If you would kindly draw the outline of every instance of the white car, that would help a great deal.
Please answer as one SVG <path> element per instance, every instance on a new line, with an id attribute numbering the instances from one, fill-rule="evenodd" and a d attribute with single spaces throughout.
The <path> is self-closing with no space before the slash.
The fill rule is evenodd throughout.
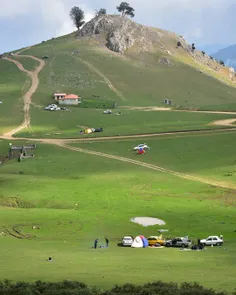
<path id="1" fill-rule="evenodd" d="M 143 148 L 145 151 L 146 149 L 149 150 L 151 149 L 147 146 L 146 142 L 145 144 L 140 144 L 132 149 L 135 151 L 138 150 L 141 148 Z"/>
<path id="2" fill-rule="evenodd" d="M 200 243 L 205 246 L 205 245 L 208 246 L 208 245 L 211 246 L 211 245 L 216 246 L 220 246 L 224 243 L 223 238 L 222 236 L 222 238 L 217 236 L 210 236 L 206 239 L 204 239 L 200 240 Z"/>
<path id="3" fill-rule="evenodd" d="M 133 242 L 133 238 L 130 236 L 125 236 L 122 240 L 122 246 L 126 246 L 131 247 L 131 246 Z"/>
<path id="4" fill-rule="evenodd" d="M 110 110 L 107 110 L 103 111 L 103 114 L 112 114 L 112 111 Z"/>

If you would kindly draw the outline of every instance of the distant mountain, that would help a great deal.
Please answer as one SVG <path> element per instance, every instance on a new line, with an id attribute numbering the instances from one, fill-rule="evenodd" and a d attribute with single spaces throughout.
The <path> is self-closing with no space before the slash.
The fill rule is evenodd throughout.
<path id="1" fill-rule="evenodd" d="M 220 50 L 225 48 L 229 46 L 229 44 L 206 44 L 208 45 L 201 46 L 197 46 L 199 50 L 205 51 L 208 55 L 211 55 L 219 51 Z"/>
<path id="2" fill-rule="evenodd" d="M 224 61 L 226 66 L 234 67 L 236 70 L 236 45 L 232 45 L 230 46 L 220 50 L 212 55 L 215 59 Z"/>

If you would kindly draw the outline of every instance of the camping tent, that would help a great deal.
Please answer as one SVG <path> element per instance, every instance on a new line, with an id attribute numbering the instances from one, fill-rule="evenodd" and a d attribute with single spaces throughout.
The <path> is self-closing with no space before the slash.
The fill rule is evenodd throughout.
<path id="1" fill-rule="evenodd" d="M 148 243 L 147 239 L 143 236 L 137 236 L 134 240 L 131 246 L 131 247 L 136 248 L 144 248 L 148 247 Z"/>
<path id="2" fill-rule="evenodd" d="M 89 128 L 84 131 L 85 134 L 89 134 L 93 132 L 91 128 Z"/>
<path id="3" fill-rule="evenodd" d="M 131 246 L 131 247 L 136 248 L 142 248 L 143 246 L 143 242 L 141 238 L 139 237 L 141 236 L 137 236 L 134 240 Z"/>
<path id="4" fill-rule="evenodd" d="M 148 240 L 143 236 L 140 236 L 142 240 L 143 244 L 144 249 L 145 248 L 149 246 Z"/>

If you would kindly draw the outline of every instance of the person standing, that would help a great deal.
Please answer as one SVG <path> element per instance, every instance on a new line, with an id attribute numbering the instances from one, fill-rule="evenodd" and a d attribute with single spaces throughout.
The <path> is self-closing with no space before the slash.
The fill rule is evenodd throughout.
<path id="1" fill-rule="evenodd" d="M 109 241 L 107 237 L 105 237 L 106 245 L 107 249 L 109 245 Z"/>
<path id="2" fill-rule="evenodd" d="M 94 248 L 97 249 L 98 239 L 95 239 L 94 244 Z"/>

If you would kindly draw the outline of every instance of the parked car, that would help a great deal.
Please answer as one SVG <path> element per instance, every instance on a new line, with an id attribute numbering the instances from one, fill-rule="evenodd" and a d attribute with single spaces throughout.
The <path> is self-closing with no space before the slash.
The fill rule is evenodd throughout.
<path id="1" fill-rule="evenodd" d="M 165 243 L 165 240 L 161 237 L 155 236 L 151 236 L 147 238 L 149 246 L 152 246 L 156 244 L 160 244 L 162 247 Z"/>
<path id="2" fill-rule="evenodd" d="M 103 111 L 103 114 L 112 114 L 112 111 L 110 110 L 107 110 Z"/>
<path id="3" fill-rule="evenodd" d="M 166 240 L 168 241 L 165 241 L 164 245 L 167 247 L 189 247 L 191 244 L 191 240 L 190 240 L 186 237 L 175 237 L 177 238 Z"/>
<path id="4" fill-rule="evenodd" d="M 130 236 L 125 236 L 122 240 L 122 246 L 127 246 L 131 247 L 131 246 L 133 242 L 133 238 Z"/>
<path id="5" fill-rule="evenodd" d="M 200 240 L 200 242 L 202 245 L 206 246 L 210 245 L 209 246 L 213 245 L 213 246 L 217 245 L 215 246 L 220 246 L 224 243 L 223 238 L 216 236 L 209 236 L 208 238 Z"/>
<path id="6" fill-rule="evenodd" d="M 132 149 L 134 150 L 136 150 L 134 151 L 141 149 L 139 148 L 143 148 L 145 151 L 146 149 L 150 150 L 150 148 L 146 145 L 148 144 L 140 144 Z"/>
<path id="7" fill-rule="evenodd" d="M 60 110 L 62 109 L 55 104 L 52 104 L 44 108 L 45 110 L 54 111 Z"/>

